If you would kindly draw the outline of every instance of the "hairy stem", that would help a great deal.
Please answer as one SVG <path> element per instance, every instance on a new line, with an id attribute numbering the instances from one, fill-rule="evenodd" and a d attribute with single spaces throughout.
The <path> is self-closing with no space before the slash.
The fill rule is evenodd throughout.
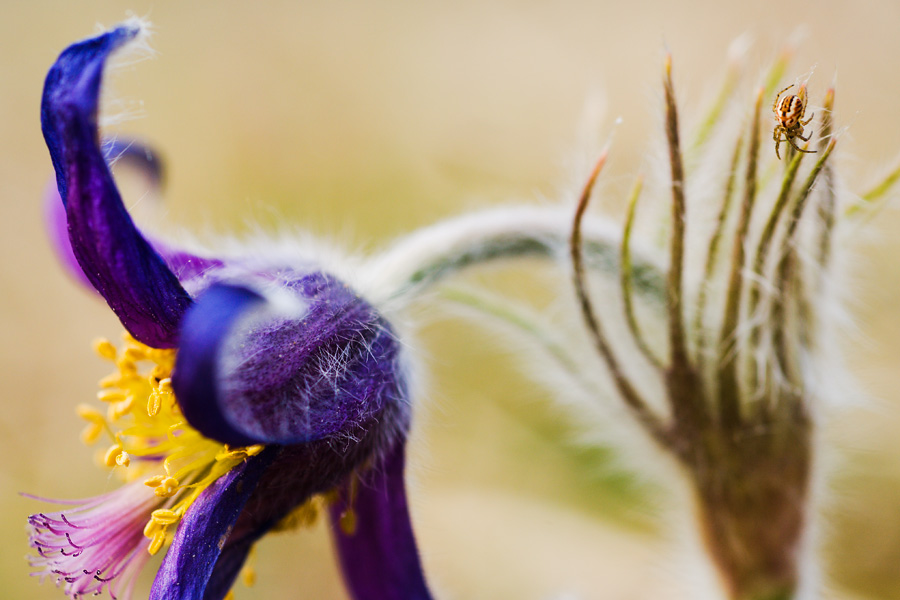
<path id="1" fill-rule="evenodd" d="M 483 211 L 445 220 L 400 239 L 366 265 L 365 275 L 372 279 L 360 283 L 360 291 L 377 303 L 402 306 L 427 293 L 431 288 L 471 268 L 498 262 L 533 258 L 555 260 L 567 253 L 571 224 L 571 212 L 564 207 L 524 207 L 520 206 Z M 619 278 L 621 229 L 609 220 L 584 217 L 581 228 L 585 268 Z M 665 298 L 665 283 L 660 266 L 632 249 L 632 282 L 634 290 L 655 305 L 662 308 Z"/>
<path id="2" fill-rule="evenodd" d="M 763 97 L 761 89 L 756 98 L 750 132 L 744 195 L 732 249 L 732 257 L 725 309 L 719 340 L 719 361 L 717 373 L 719 408 L 719 420 L 727 428 L 734 428 L 740 421 L 740 401 L 738 381 L 736 349 L 737 326 L 740 314 L 743 283 L 743 268 L 745 257 L 744 249 L 756 196 L 756 175 L 759 144 L 759 116 Z"/>
<path id="3" fill-rule="evenodd" d="M 637 205 L 641 190 L 643 179 L 638 177 L 629 198 L 627 214 L 623 232 L 620 255 L 621 259 L 621 271 L 620 282 L 626 319 L 633 339 L 639 349 L 648 361 L 658 369 L 663 368 L 660 360 L 653 352 L 641 332 L 634 310 L 632 287 L 632 266 L 630 248 L 630 243 Z"/>
<path id="4" fill-rule="evenodd" d="M 706 310 L 709 287 L 718 259 L 720 242 L 725 229 L 725 225 L 731 206 L 734 195 L 734 186 L 744 136 L 739 136 L 732 157 L 724 191 L 722 204 L 716 219 L 716 224 L 707 249 L 704 274 L 699 287 L 697 302 L 695 309 L 693 324 L 697 349 L 698 364 L 702 364 L 704 359 L 705 343 L 703 316 Z M 701 365 L 699 371 L 704 371 Z"/>

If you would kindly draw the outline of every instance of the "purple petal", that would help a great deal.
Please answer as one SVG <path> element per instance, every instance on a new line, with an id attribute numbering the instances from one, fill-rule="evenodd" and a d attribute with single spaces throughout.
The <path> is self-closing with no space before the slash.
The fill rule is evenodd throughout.
<path id="1" fill-rule="evenodd" d="M 278 453 L 278 448 L 267 448 L 260 454 L 250 457 L 242 464 L 234 468 L 206 489 L 192 505 L 182 520 L 154 581 L 150 596 L 150 600 L 198 600 L 204 597 L 204 591 L 218 559 L 245 504 L 250 497 L 263 473 Z M 240 562 L 234 567 L 239 569 Z"/>
<path id="2" fill-rule="evenodd" d="M 177 345 L 178 324 L 192 301 L 163 260 L 140 234 L 124 207 L 99 144 L 97 125 L 98 99 L 105 60 L 114 51 L 140 33 L 137 26 L 121 26 L 97 37 L 72 45 L 62 53 L 47 75 L 44 88 L 41 113 L 42 127 L 56 173 L 59 191 L 65 205 L 72 251 L 88 280 L 106 300 L 130 333 L 138 340 L 153 347 L 168 348 Z"/>
<path id="3" fill-rule="evenodd" d="M 266 532 L 262 531 L 258 536 L 244 536 L 234 542 L 230 539 L 223 549 L 214 567 L 203 595 L 203 600 L 220 600 L 225 597 L 232 588 L 234 583 L 254 544 Z"/>
<path id="4" fill-rule="evenodd" d="M 405 452 L 403 443 L 396 443 L 380 464 L 362 477 L 351 508 L 355 513 L 355 530 L 346 534 L 339 524 L 341 515 L 348 509 L 347 501 L 351 493 L 347 485 L 343 486 L 339 500 L 330 507 L 332 527 L 345 580 L 353 600 L 426 600 L 432 597 L 426 584 L 412 528 L 405 490 L 404 475 Z"/>
<path id="5" fill-rule="evenodd" d="M 84 273 L 73 252 L 69 236 L 66 208 L 60 198 L 55 181 L 45 192 L 45 219 L 50 240 L 60 262 L 67 272 L 78 282 L 95 291 L 93 286 Z M 110 165 L 126 164 L 137 169 L 146 177 L 153 188 L 161 187 L 163 176 L 163 165 L 158 153 L 149 147 L 133 140 L 123 139 L 116 139 L 103 142 L 104 153 Z M 162 258 L 181 283 L 195 279 L 224 266 L 223 261 L 199 256 L 173 247 L 157 239 L 144 235 L 145 239 Z"/>
<path id="6" fill-rule="evenodd" d="M 185 317 L 180 349 L 173 374 L 173 387 L 183 413 L 188 422 L 205 436 L 236 446 L 253 445 L 256 441 L 234 426 L 221 409 L 218 390 L 216 384 L 221 348 L 236 322 L 252 308 L 264 302 L 262 296 L 246 288 L 222 284 L 215 284 L 206 290 Z"/>
<path id="7" fill-rule="evenodd" d="M 343 434 L 378 420 L 386 405 L 407 405 L 398 344 L 385 320 L 368 304 L 338 280 L 320 273 L 302 275 L 282 274 L 280 294 L 292 298 L 301 314 L 286 315 L 285 310 L 246 288 L 215 283 L 201 297 L 185 318 L 181 343 L 173 377 L 175 393 L 188 421 L 204 435 L 229 444 L 271 443 L 296 444 Z"/>

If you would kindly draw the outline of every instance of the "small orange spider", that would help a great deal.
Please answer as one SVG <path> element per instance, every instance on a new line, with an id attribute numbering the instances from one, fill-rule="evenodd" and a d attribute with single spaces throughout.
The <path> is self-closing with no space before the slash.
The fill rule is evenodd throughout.
<path id="1" fill-rule="evenodd" d="M 804 127 L 813 119 L 815 112 L 807 120 L 803 120 L 807 104 L 807 94 L 805 85 L 801 85 L 798 95 L 789 95 L 780 100 L 782 94 L 795 85 L 793 84 L 778 92 L 772 108 L 775 115 L 776 125 L 773 132 L 773 138 L 776 143 L 775 149 L 776 155 L 780 161 L 779 149 L 781 141 L 787 141 L 796 151 L 815 154 L 816 150 L 806 150 L 801 148 L 794 142 L 794 138 L 798 138 L 804 141 L 808 142 L 812 132 L 807 137 L 803 136 Z"/>

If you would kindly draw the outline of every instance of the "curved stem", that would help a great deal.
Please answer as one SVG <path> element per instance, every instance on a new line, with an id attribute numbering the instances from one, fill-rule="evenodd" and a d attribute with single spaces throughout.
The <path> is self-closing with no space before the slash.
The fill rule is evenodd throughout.
<path id="1" fill-rule="evenodd" d="M 637 204 L 644 179 L 639 177 L 635 183 L 629 198 L 627 215 L 622 238 L 620 254 L 621 258 L 621 267 L 620 282 L 626 319 L 633 339 L 639 349 L 648 361 L 658 370 L 663 370 L 662 361 L 653 353 L 641 331 L 634 310 L 632 287 L 632 269 L 630 249 L 631 234 L 633 227 Z"/>
<path id="2" fill-rule="evenodd" d="M 719 353 L 720 357 L 717 374 L 720 420 L 725 427 L 734 428 L 740 423 L 740 405 L 736 353 L 736 337 L 740 313 L 743 283 L 743 267 L 745 260 L 745 243 L 756 197 L 757 183 L 757 165 L 759 146 L 759 116 L 763 94 L 761 89 L 756 98 L 751 126 L 748 152 L 745 191 L 732 248 L 732 260 L 725 302 L 725 309 L 722 326 L 719 337 L 720 348 Z"/>
<path id="3" fill-rule="evenodd" d="M 565 254 L 571 226 L 571 212 L 563 207 L 518 206 L 476 212 L 443 221 L 402 238 L 368 263 L 360 278 L 359 291 L 373 302 L 393 306 L 408 304 L 437 284 L 469 268 L 505 260 L 529 258 L 559 259 Z M 606 219 L 586 217 L 582 223 L 581 231 L 586 268 L 617 277 L 620 265 L 619 252 L 622 232 L 617 225 Z M 637 250 L 632 256 L 632 280 L 635 291 L 661 308 L 665 301 L 665 285 L 661 266 L 647 258 L 648 253 Z"/>

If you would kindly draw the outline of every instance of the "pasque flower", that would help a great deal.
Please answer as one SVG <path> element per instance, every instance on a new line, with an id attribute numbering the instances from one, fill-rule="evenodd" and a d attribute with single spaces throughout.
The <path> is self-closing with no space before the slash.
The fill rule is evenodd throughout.
<path id="1" fill-rule="evenodd" d="M 346 583 L 354 598 L 430 598 L 420 564 L 408 512 L 404 483 L 404 448 L 411 412 L 405 360 L 395 330 L 375 307 L 340 279 L 308 261 L 279 258 L 210 257 L 179 250 L 141 234 L 124 207 L 100 142 L 97 121 L 99 96 L 105 63 L 110 54 L 142 33 L 142 23 L 133 21 L 65 49 L 46 77 L 41 110 L 42 127 L 55 171 L 66 234 L 56 242 L 85 279 L 106 301 L 128 331 L 122 351 L 107 341 L 97 343 L 97 352 L 115 365 L 115 372 L 101 382 L 100 399 L 108 405 L 106 414 L 86 404 L 78 409 L 88 423 L 82 438 L 90 443 L 109 436 L 106 464 L 124 473 L 125 485 L 107 495 L 72 503 L 59 512 L 35 514 L 29 519 L 36 574 L 53 578 L 72 599 L 108 590 L 113 597 L 128 597 L 136 572 L 150 555 L 165 549 L 165 557 L 153 584 L 151 598 L 224 598 L 255 542 L 270 530 L 308 519 L 317 506 L 329 511 Z"/>

